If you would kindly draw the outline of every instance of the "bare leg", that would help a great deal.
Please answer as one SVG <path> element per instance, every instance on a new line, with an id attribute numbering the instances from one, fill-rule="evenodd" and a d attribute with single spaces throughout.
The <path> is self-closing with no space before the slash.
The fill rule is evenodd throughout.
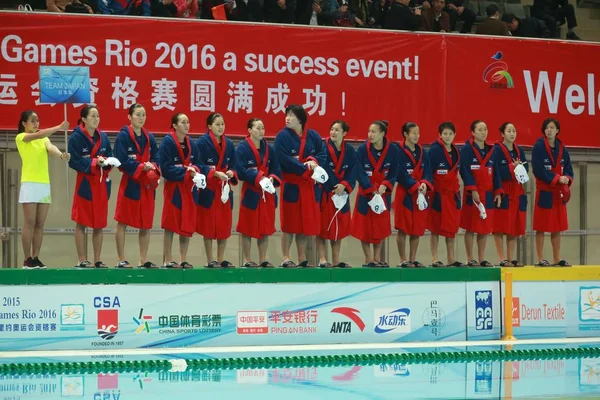
<path id="1" fill-rule="evenodd" d="M 127 225 L 124 224 L 119 222 L 117 225 L 115 235 L 117 251 L 118 259 L 119 262 L 126 260 L 125 251 L 124 252 L 125 240 L 125 232 Z"/>
<path id="2" fill-rule="evenodd" d="M 180 262 L 187 261 L 187 254 L 189 246 L 190 241 L 190 237 L 179 235 L 180 253 Z"/>
<path id="3" fill-rule="evenodd" d="M 465 232 L 464 240 L 467 258 L 467 262 L 474 260 L 473 254 L 474 234 L 473 232 Z"/>
<path id="4" fill-rule="evenodd" d="M 537 232 L 536 230 L 536 238 L 535 236 L 536 244 L 536 249 L 538 261 L 544 260 L 543 256 L 544 238 L 544 232 Z"/>
<path id="5" fill-rule="evenodd" d="M 418 236 L 410 236 L 409 241 L 409 252 L 410 250 L 409 257 L 409 261 L 414 262 L 416 259 L 416 255 L 419 245 L 420 237 Z"/>
<path id="6" fill-rule="evenodd" d="M 22 203 L 23 210 L 24 220 L 21 237 L 25 261 L 31 256 L 31 251 L 34 232 L 37 216 L 37 203 Z"/>
<path id="7" fill-rule="evenodd" d="M 296 245 L 298 257 L 298 261 L 301 262 L 305 260 L 308 260 L 306 252 L 307 248 L 308 236 L 297 234 L 296 237 Z"/>
<path id="8" fill-rule="evenodd" d="M 430 246 L 432 258 L 432 262 L 436 262 L 439 261 L 438 252 L 439 239 L 439 235 L 435 234 L 432 233 L 430 239 Z"/>
<path id="9" fill-rule="evenodd" d="M 79 261 L 81 262 L 86 260 L 85 243 L 85 226 L 76 223 L 75 232 L 75 239 L 76 249 Z"/>
<path id="10" fill-rule="evenodd" d="M 143 265 L 147 260 L 147 254 L 149 246 L 150 236 L 150 230 L 148 229 L 140 229 L 139 234 L 139 238 L 140 256 L 139 265 Z"/>
<path id="11" fill-rule="evenodd" d="M 382 244 L 381 242 L 377 244 L 373 244 L 374 261 L 377 262 L 381 262 L 382 260 Z"/>
<path id="12" fill-rule="evenodd" d="M 222 240 L 217 240 L 217 260 L 220 264 L 224 259 L 224 254 L 226 249 L 227 239 L 220 239 Z"/>
<path id="13" fill-rule="evenodd" d="M 50 204 L 38 203 L 37 208 L 36 219 L 33 233 L 32 244 L 32 257 L 38 257 L 40 252 L 43 239 L 43 231 L 45 222 L 49 209 Z"/>
<path id="14" fill-rule="evenodd" d="M 251 250 L 251 242 L 252 238 L 250 236 L 242 235 L 242 250 L 244 263 L 251 261 L 251 256 L 250 258 Z"/>
<path id="15" fill-rule="evenodd" d="M 94 263 L 100 261 L 103 242 L 103 230 L 101 229 L 93 229 L 92 238 L 94 257 Z"/>
<path id="16" fill-rule="evenodd" d="M 494 236 L 494 241 L 497 253 L 500 261 L 508 259 L 509 260 L 511 260 L 510 255 L 506 259 L 503 247 L 503 239 L 504 235 L 499 233 L 495 233 Z M 508 249 L 509 238 L 508 234 L 507 237 L 507 247 Z M 509 250 L 507 252 L 510 254 Z"/>
<path id="17" fill-rule="evenodd" d="M 295 235 L 283 232 L 282 235 L 281 244 L 282 248 L 283 260 L 284 262 L 289 261 L 291 260 L 290 253 L 291 246 Z"/>
<path id="18" fill-rule="evenodd" d="M 554 264 L 558 263 L 560 260 L 561 238 L 560 232 L 552 232 L 551 235 L 551 241 L 553 252 Z"/>
<path id="19" fill-rule="evenodd" d="M 261 238 L 257 240 L 258 247 L 259 253 L 259 263 L 262 263 L 266 261 L 266 257 L 268 248 L 269 240 L 269 236 L 266 236 L 266 235 Z"/>
<path id="20" fill-rule="evenodd" d="M 172 231 L 164 230 L 163 239 L 163 265 L 164 265 L 168 262 L 173 261 L 172 254 L 172 243 L 174 234 Z"/>
<path id="21" fill-rule="evenodd" d="M 446 238 L 446 248 L 447 252 L 448 264 L 449 265 L 455 262 L 456 261 L 455 256 L 455 248 L 454 250 L 455 242 L 455 238 Z"/>
<path id="22" fill-rule="evenodd" d="M 517 238 L 518 237 L 514 236 L 507 235 L 506 241 L 507 243 L 507 259 L 510 261 L 516 259 L 516 252 Z"/>
<path id="23" fill-rule="evenodd" d="M 361 242 L 362 249 L 365 257 L 365 265 L 370 263 L 374 261 L 371 251 L 371 248 L 370 243 L 365 242 Z"/>
<path id="24" fill-rule="evenodd" d="M 396 241 L 401 263 L 405 261 L 407 261 L 406 252 L 406 235 L 403 231 L 398 231 L 397 234 Z"/>
<path id="25" fill-rule="evenodd" d="M 485 260 L 485 252 L 487 240 L 487 235 L 479 234 L 477 234 L 477 238 L 478 258 L 479 261 Z"/>
<path id="26" fill-rule="evenodd" d="M 332 263 L 335 267 L 336 266 L 340 263 L 340 252 L 341 248 L 342 240 L 338 240 L 336 241 L 331 241 L 332 257 Z"/>
<path id="27" fill-rule="evenodd" d="M 327 262 L 327 255 L 326 240 L 317 236 L 316 238 L 316 242 L 318 254 L 319 264 Z"/>
<path id="28" fill-rule="evenodd" d="M 212 239 L 203 238 L 203 242 L 206 254 L 207 260 L 207 266 L 210 262 L 215 261 L 215 260 L 213 256 L 212 245 Z"/>

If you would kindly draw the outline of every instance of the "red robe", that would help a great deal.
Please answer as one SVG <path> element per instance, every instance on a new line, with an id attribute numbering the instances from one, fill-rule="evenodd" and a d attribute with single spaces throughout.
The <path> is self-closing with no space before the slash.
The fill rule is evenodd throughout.
<path id="1" fill-rule="evenodd" d="M 503 177 L 502 184 L 504 194 L 501 207 L 495 209 L 494 214 L 493 229 L 493 233 L 498 234 L 506 234 L 512 236 L 521 236 L 525 234 L 526 230 L 526 195 L 522 185 L 515 178 L 513 158 L 508 149 L 501 141 L 497 145 L 501 152 L 502 156 L 506 161 L 509 174 L 511 179 L 506 181 Z M 525 161 L 525 156 L 515 142 L 513 146 L 517 155 L 517 159 L 521 161 Z M 502 205 L 507 204 L 507 206 Z"/>
<path id="2" fill-rule="evenodd" d="M 71 215 L 71 219 L 78 224 L 94 229 L 104 229 L 107 225 L 108 205 L 110 180 L 109 179 L 109 174 L 113 167 L 105 169 L 96 163 L 99 156 L 107 157 L 110 156 L 110 142 L 102 136 L 105 135 L 99 131 L 94 132 L 99 136 L 95 143 L 92 136 L 91 137 L 82 125 L 76 128 L 80 130 L 82 134 L 79 136 L 84 138 L 84 146 L 91 149 L 89 156 L 91 160 L 91 165 L 88 173 L 82 172 L 78 170 L 77 175 Z M 77 136 L 72 135 L 69 144 L 69 152 L 73 155 L 74 151 L 72 149 L 76 142 L 82 143 Z M 108 148 L 109 152 L 98 154 L 101 148 Z M 75 157 L 72 156 L 71 164 L 77 164 Z"/>
<path id="3" fill-rule="evenodd" d="M 135 138 L 135 134 L 131 126 L 127 126 L 131 143 L 136 147 L 137 152 L 132 159 L 139 163 L 133 175 L 124 172 L 120 183 L 114 219 L 119 222 L 132 227 L 140 229 L 152 229 L 155 209 L 155 190 L 158 185 L 158 181 L 160 178 L 160 170 L 158 165 L 154 163 L 155 170 L 143 171 L 145 163 L 150 161 L 150 150 L 151 144 L 148 132 L 142 127 L 142 133 L 145 137 L 145 145 L 143 151 Z M 125 195 L 128 186 L 131 180 L 139 185 L 139 200 L 132 199 Z"/>
<path id="4" fill-rule="evenodd" d="M 280 185 L 279 171 L 277 162 L 266 141 L 262 141 L 265 149 L 264 157 L 260 157 L 259 151 L 249 137 L 245 141 L 247 146 L 240 144 L 236 150 L 236 159 L 235 164 L 239 179 L 244 181 L 242 188 L 238 223 L 235 230 L 243 235 L 257 239 L 272 235 L 275 231 L 275 214 L 277 194 L 265 193 L 263 198 L 262 188 L 259 183 L 263 178 L 273 178 L 274 187 Z M 256 170 L 251 172 L 252 175 L 246 176 L 248 174 L 247 162 L 239 153 L 247 153 L 249 149 L 254 159 Z M 252 174 L 256 171 L 256 177 Z"/>
<path id="5" fill-rule="evenodd" d="M 191 171 L 185 171 L 183 181 L 169 181 L 167 173 L 165 169 L 165 151 L 161 151 L 161 167 L 166 179 L 163 192 L 164 198 L 161 226 L 164 229 L 175 233 L 182 236 L 191 237 L 195 231 L 196 219 L 196 206 L 193 198 L 192 191 L 194 185 Z M 185 138 L 185 145 L 189 150 L 186 158 L 174 132 L 172 131 L 170 135 L 172 139 L 171 143 L 166 142 L 167 138 L 166 136 L 161 144 L 161 150 L 166 146 L 173 146 L 174 143 L 180 164 L 175 165 L 175 167 L 185 167 L 192 166 L 198 173 L 201 170 L 196 166 L 192 165 L 191 157 L 195 149 L 187 135 Z"/>
<path id="6" fill-rule="evenodd" d="M 457 161 L 453 166 L 451 156 L 446 150 L 442 140 L 438 139 L 437 143 L 444 155 L 434 157 L 431 148 L 429 154 L 431 163 L 434 167 L 433 174 L 433 180 L 434 192 L 431 194 L 432 202 L 429 209 L 429 218 L 428 229 L 431 233 L 443 236 L 447 238 L 454 238 L 459 229 L 461 209 L 459 178 L 460 153 L 454 144 L 452 146 L 457 155 Z M 444 162 L 445 167 L 450 169 L 441 169 L 437 167 L 440 161 Z"/>

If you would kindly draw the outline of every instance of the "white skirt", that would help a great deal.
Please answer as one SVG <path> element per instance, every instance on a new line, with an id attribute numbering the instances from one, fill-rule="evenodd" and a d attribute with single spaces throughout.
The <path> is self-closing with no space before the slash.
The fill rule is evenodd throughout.
<path id="1" fill-rule="evenodd" d="M 25 182 L 21 183 L 19 198 L 19 203 L 38 203 L 51 204 L 51 192 L 50 183 Z"/>

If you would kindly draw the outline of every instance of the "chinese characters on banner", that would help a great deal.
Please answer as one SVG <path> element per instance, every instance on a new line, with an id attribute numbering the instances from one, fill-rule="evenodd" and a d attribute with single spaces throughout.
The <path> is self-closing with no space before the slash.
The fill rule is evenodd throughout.
<path id="1" fill-rule="evenodd" d="M 192 133 L 206 132 L 205 120 L 210 112 L 220 112 L 225 116 L 227 134 L 246 135 L 246 122 L 255 116 L 264 120 L 268 137 L 272 137 L 283 127 L 285 107 L 292 103 L 304 105 L 309 116 L 308 125 L 326 137 L 333 120 L 344 119 L 351 125 L 349 139 L 364 140 L 370 123 L 378 119 L 389 120 L 389 135 L 392 140 L 400 140 L 402 124 L 410 120 L 420 125 L 422 143 L 430 143 L 437 138 L 437 125 L 448 119 L 456 124 L 459 143 L 469 137 L 468 127 L 473 119 L 488 121 L 492 141 L 501 123 L 511 120 L 517 127 L 520 144 L 531 145 L 538 137 L 542 120 L 548 117 L 559 118 L 563 132 L 597 131 L 600 126 L 600 83 L 596 83 L 596 70 L 592 66 L 600 64 L 600 45 L 590 44 L 460 36 L 426 35 L 380 31 L 317 29 L 297 26 L 237 25 L 175 20 L 155 20 L 73 15 L 28 15 L 27 25 L 10 13 L 0 14 L 0 129 L 14 129 L 14 119 L 25 109 L 36 108 L 43 127 L 59 123 L 61 116 L 54 105 L 40 105 L 37 70 L 40 65 L 89 66 L 91 78 L 91 103 L 98 105 L 101 117 L 100 128 L 108 132 L 117 131 L 128 122 L 126 109 L 136 102 L 143 104 L 148 112 L 146 126 L 152 133 L 166 133 L 173 113 L 184 112 L 190 117 Z M 600 147 L 598 135 L 571 135 L 564 140 L 571 146 Z M 542 51 L 554 54 L 552 63 L 537 55 Z M 102 19 L 102 24 L 90 25 L 90 18 Z M 184 28 L 187 35 L 176 34 Z"/>

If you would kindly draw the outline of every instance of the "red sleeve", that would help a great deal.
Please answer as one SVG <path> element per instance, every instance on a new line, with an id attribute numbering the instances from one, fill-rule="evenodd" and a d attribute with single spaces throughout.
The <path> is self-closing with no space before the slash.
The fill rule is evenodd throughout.
<path id="1" fill-rule="evenodd" d="M 259 171 L 254 182 L 254 186 L 259 186 L 259 182 L 261 181 L 264 176 L 264 175 L 263 171 Z"/>
<path id="2" fill-rule="evenodd" d="M 144 163 L 139 163 L 137 167 L 135 172 L 133 175 L 133 179 L 138 180 L 141 175 L 143 171 L 144 165 Z"/>
<path id="3" fill-rule="evenodd" d="M 427 180 L 422 180 L 418 183 L 421 184 L 425 183 L 429 191 L 433 191 L 434 189 L 433 184 Z"/>
<path id="4" fill-rule="evenodd" d="M 478 191 L 476 186 L 472 185 L 474 186 L 466 186 L 465 185 L 464 190 L 469 192 L 470 190 L 470 192 L 474 191 Z"/>
<path id="5" fill-rule="evenodd" d="M 229 183 L 234 186 L 235 186 L 239 183 L 238 176 L 236 171 L 231 171 L 233 172 L 233 176 L 230 180 L 229 178 Z"/>
<path id="6" fill-rule="evenodd" d="M 418 181 L 409 188 L 408 189 L 408 193 L 411 194 L 415 193 L 419 188 L 420 184 Z"/>
<path id="7" fill-rule="evenodd" d="M 350 184 L 346 181 L 341 181 L 340 184 L 341 184 L 345 187 L 347 192 L 350 194 L 352 191 L 353 190 Z"/>
<path id="8" fill-rule="evenodd" d="M 385 185 L 389 190 L 390 192 L 393 191 L 393 184 L 391 184 L 391 182 L 387 180 L 384 180 L 381 184 Z M 379 188 L 374 189 L 376 190 Z"/>

